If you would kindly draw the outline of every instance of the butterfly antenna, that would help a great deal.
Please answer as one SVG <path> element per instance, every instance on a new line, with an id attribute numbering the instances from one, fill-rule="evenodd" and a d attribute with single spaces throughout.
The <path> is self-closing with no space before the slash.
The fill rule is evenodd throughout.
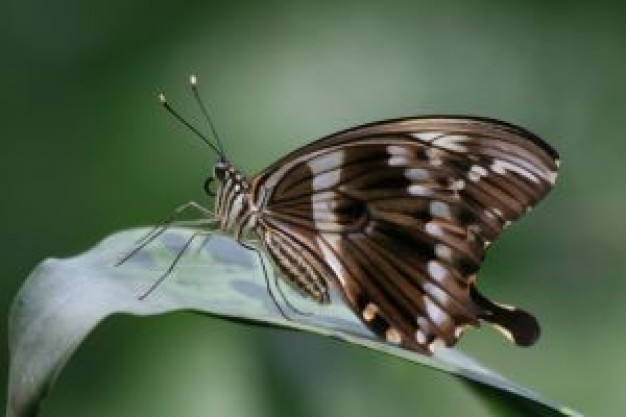
<path id="1" fill-rule="evenodd" d="M 159 93 L 158 97 L 160 102 L 166 110 L 180 122 L 193 132 L 211 148 L 216 154 L 222 158 L 224 158 L 224 153 L 219 149 L 202 133 L 185 119 L 175 110 L 171 106 L 165 97 L 164 93 Z"/>
<path id="2" fill-rule="evenodd" d="M 207 107 L 202 100 L 198 91 L 197 84 L 197 77 L 194 75 L 190 75 L 190 84 L 194 97 L 200 108 L 211 130 L 212 134 L 215 138 L 222 155 L 225 155 L 224 149 L 220 138 L 218 134 Z"/>

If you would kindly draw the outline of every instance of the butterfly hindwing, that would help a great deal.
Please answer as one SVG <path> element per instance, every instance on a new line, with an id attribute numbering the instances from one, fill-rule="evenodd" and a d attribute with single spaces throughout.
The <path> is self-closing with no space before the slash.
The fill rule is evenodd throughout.
<path id="1" fill-rule="evenodd" d="M 555 180 L 558 162 L 556 153 L 538 138 L 523 129 L 493 120 L 450 117 L 428 117 L 398 120 L 367 125 L 330 136 L 294 151 L 252 180 L 253 198 L 261 208 L 258 219 L 260 229 L 281 239 L 280 248 L 267 245 L 274 258 L 281 252 L 283 268 L 302 269 L 298 258 L 307 258 L 314 266 L 307 276 L 320 280 L 330 280 L 338 286 L 347 302 L 364 323 L 387 341 L 429 353 L 435 340 L 452 346 L 466 327 L 477 325 L 481 319 L 492 323 L 519 344 L 531 344 L 538 333 L 537 323 L 528 313 L 495 304 L 477 292 L 474 281 L 487 248 L 509 224 L 519 218 L 550 190 Z"/>

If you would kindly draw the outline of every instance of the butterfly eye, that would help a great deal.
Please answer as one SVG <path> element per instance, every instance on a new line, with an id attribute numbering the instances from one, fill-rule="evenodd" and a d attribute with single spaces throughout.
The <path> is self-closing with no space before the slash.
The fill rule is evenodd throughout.
<path id="1" fill-rule="evenodd" d="M 212 197 L 215 197 L 217 193 L 215 182 L 215 177 L 211 176 L 209 176 L 206 180 L 204 184 L 204 189 L 206 194 Z"/>
<path id="2" fill-rule="evenodd" d="M 228 169 L 226 165 L 222 163 L 219 163 L 214 166 L 213 173 L 215 178 L 221 182 L 223 182 L 226 180 Z"/>

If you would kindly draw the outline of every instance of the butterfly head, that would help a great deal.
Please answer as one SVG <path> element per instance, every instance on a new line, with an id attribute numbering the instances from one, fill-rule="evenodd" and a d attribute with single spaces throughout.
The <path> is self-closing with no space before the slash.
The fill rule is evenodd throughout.
<path id="1" fill-rule="evenodd" d="M 206 106 L 199 94 L 197 86 L 197 79 L 193 74 L 190 78 L 190 86 L 195 99 L 211 131 L 211 135 L 206 135 L 177 112 L 169 103 L 163 93 L 159 93 L 159 101 L 168 112 L 183 125 L 195 134 L 200 140 L 206 144 L 217 157 L 217 161 L 214 166 L 212 174 L 205 180 L 204 189 L 209 196 L 215 197 L 215 213 L 219 222 L 220 228 L 223 232 L 231 233 L 237 237 L 255 225 L 250 215 L 248 198 L 249 183 L 245 176 L 230 163 Z"/>
<path id="2" fill-rule="evenodd" d="M 206 194 L 211 197 L 216 197 L 219 190 L 220 186 L 222 186 L 230 176 L 230 168 L 232 168 L 232 165 L 224 159 L 219 158 L 214 165 L 212 170 L 212 174 L 208 176 L 204 184 L 204 189 Z"/>

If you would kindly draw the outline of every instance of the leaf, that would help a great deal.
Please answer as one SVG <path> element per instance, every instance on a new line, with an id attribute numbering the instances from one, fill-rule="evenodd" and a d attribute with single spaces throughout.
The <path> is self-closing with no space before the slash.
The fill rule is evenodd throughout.
<path id="1" fill-rule="evenodd" d="M 462 378 L 492 406 L 505 415 L 542 416 L 580 415 L 504 378 L 454 349 L 441 349 L 431 358 L 386 344 L 371 334 L 335 295 L 330 306 L 319 306 L 291 293 L 289 288 L 282 288 L 295 308 L 316 314 L 304 316 L 291 312 L 289 321 L 282 316 L 267 291 L 267 283 L 257 253 L 242 247 L 229 238 L 218 235 L 198 235 L 172 273 L 156 290 L 143 300 L 138 299 L 171 264 L 191 235 L 190 229 L 172 228 L 120 266 L 116 266 L 117 261 L 146 233 L 144 229 L 120 232 L 109 237 L 84 254 L 68 259 L 47 259 L 34 269 L 15 298 L 10 314 L 9 333 L 10 363 L 7 417 L 35 416 L 40 403 L 73 353 L 90 332 L 104 319 L 114 314 L 124 313 L 142 316 L 184 310 L 220 316 L 230 319 L 311 332 L 333 337 L 421 364 Z"/>

